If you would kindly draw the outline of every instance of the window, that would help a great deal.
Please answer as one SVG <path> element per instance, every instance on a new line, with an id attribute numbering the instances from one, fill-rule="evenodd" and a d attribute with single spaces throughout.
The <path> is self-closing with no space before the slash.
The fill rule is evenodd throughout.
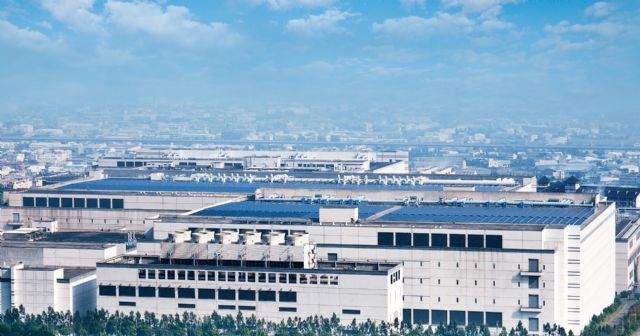
<path id="1" fill-rule="evenodd" d="M 196 305 L 194 304 L 183 303 L 179 303 L 178 306 L 178 308 L 183 308 L 192 309 L 196 307 Z"/>
<path id="2" fill-rule="evenodd" d="M 47 198 L 43 197 L 36 197 L 35 199 L 35 203 L 36 207 L 46 207 L 47 205 Z"/>
<path id="3" fill-rule="evenodd" d="M 539 260 L 537 259 L 529 259 L 528 262 L 529 269 L 527 270 L 530 272 L 539 272 Z"/>
<path id="4" fill-rule="evenodd" d="M 391 246 L 394 244 L 394 240 L 393 233 L 385 232 L 378 232 L 378 245 L 381 246 Z"/>
<path id="5" fill-rule="evenodd" d="M 195 299 L 195 289 L 193 288 L 178 288 L 178 298 L 182 298 Z"/>
<path id="6" fill-rule="evenodd" d="M 468 313 L 468 324 L 471 325 L 479 326 L 484 324 L 484 312 L 470 311 Z"/>
<path id="7" fill-rule="evenodd" d="M 276 300 L 276 293 L 275 291 L 265 290 L 260 290 L 259 293 L 258 298 L 259 296 L 259 301 L 268 301 L 275 302 Z"/>
<path id="8" fill-rule="evenodd" d="M 360 310 L 350 309 L 343 309 L 342 312 L 342 314 L 353 315 L 360 315 L 361 311 Z"/>
<path id="9" fill-rule="evenodd" d="M 251 301 L 255 301 L 256 297 L 256 292 L 253 290 L 239 290 L 238 293 L 238 299 L 241 300 Z"/>
<path id="10" fill-rule="evenodd" d="M 107 198 L 101 198 L 100 201 L 100 209 L 111 209 L 111 199 Z"/>
<path id="11" fill-rule="evenodd" d="M 268 276 L 268 282 L 271 283 L 276 283 L 276 274 L 274 273 L 269 273 Z"/>
<path id="12" fill-rule="evenodd" d="M 126 306 L 135 307 L 136 305 L 136 303 L 135 302 L 125 301 L 119 301 L 119 306 Z"/>
<path id="13" fill-rule="evenodd" d="M 215 290 L 213 289 L 204 289 L 200 288 L 202 289 L 198 289 L 198 297 L 199 299 L 203 299 L 214 300 L 215 298 Z"/>
<path id="14" fill-rule="evenodd" d="M 98 200 L 94 198 L 87 198 L 86 201 L 86 207 L 89 208 L 98 208 Z"/>
<path id="15" fill-rule="evenodd" d="M 155 279 L 156 277 L 156 271 L 154 270 L 148 270 L 147 273 L 147 278 L 150 279 Z"/>
<path id="16" fill-rule="evenodd" d="M 255 282 L 256 280 L 256 278 L 255 273 L 251 273 L 253 272 L 249 273 L 248 274 L 248 282 Z"/>
<path id="17" fill-rule="evenodd" d="M 529 318 L 529 331 L 533 331 L 535 332 L 539 331 L 539 319 L 537 318 Z"/>
<path id="18" fill-rule="evenodd" d="M 528 297 L 529 308 L 539 308 L 539 296 L 537 295 L 530 294 Z"/>
<path id="19" fill-rule="evenodd" d="M 483 248 L 484 246 L 484 235 L 479 235 L 471 234 L 467 236 L 467 243 L 469 248 Z"/>
<path id="20" fill-rule="evenodd" d="M 124 207 L 124 203 L 123 199 L 112 199 L 112 208 L 117 209 L 123 209 Z"/>
<path id="21" fill-rule="evenodd" d="M 218 293 L 218 296 L 219 300 L 236 300 L 236 291 L 231 289 L 220 289 Z"/>
<path id="22" fill-rule="evenodd" d="M 338 257 L 337 253 L 328 253 L 327 257 L 329 261 L 337 261 Z"/>
<path id="23" fill-rule="evenodd" d="M 155 297 L 156 295 L 156 287 L 140 286 L 138 288 L 138 296 L 141 297 Z"/>
<path id="24" fill-rule="evenodd" d="M 26 207 L 34 207 L 35 205 L 35 201 L 34 197 L 23 197 L 23 206 Z"/>
<path id="25" fill-rule="evenodd" d="M 198 271 L 198 281 L 205 281 L 206 279 L 206 275 L 205 271 Z"/>
<path id="26" fill-rule="evenodd" d="M 258 273 L 258 282 L 263 283 L 267 282 L 266 281 L 266 273 Z"/>
<path id="27" fill-rule="evenodd" d="M 528 279 L 529 287 L 534 289 L 539 288 L 539 281 L 538 277 L 529 277 Z"/>
<path id="28" fill-rule="evenodd" d="M 193 281 L 194 279 L 195 281 L 195 271 L 188 271 L 187 274 L 187 280 Z"/>
<path id="29" fill-rule="evenodd" d="M 85 208 L 85 199 L 81 198 L 73 198 L 74 208 Z"/>
<path id="30" fill-rule="evenodd" d="M 486 312 L 485 316 L 486 318 L 486 325 L 490 327 L 502 327 L 502 313 L 500 312 Z"/>
<path id="31" fill-rule="evenodd" d="M 414 309 L 413 312 L 413 323 L 418 324 L 429 324 L 429 310 L 421 309 Z"/>
<path id="32" fill-rule="evenodd" d="M 396 233 L 395 240 L 395 245 L 398 246 L 410 246 L 412 245 L 411 238 L 411 233 Z"/>
<path id="33" fill-rule="evenodd" d="M 186 271 L 178 271 L 178 280 L 185 280 L 186 277 L 185 272 Z"/>
<path id="34" fill-rule="evenodd" d="M 423 233 L 414 233 L 413 236 L 413 246 L 420 247 L 428 247 L 429 245 L 429 234 Z"/>
<path id="35" fill-rule="evenodd" d="M 466 247 L 466 242 L 465 235 L 463 234 L 450 234 L 449 237 L 450 242 L 449 243 L 450 247 L 458 248 L 462 248 Z"/>
<path id="36" fill-rule="evenodd" d="M 213 271 L 207 271 L 208 282 L 209 281 L 215 281 L 215 272 Z"/>
<path id="37" fill-rule="evenodd" d="M 99 295 L 102 296 L 116 296 L 116 286 L 104 285 L 100 285 L 99 288 Z"/>
<path id="38" fill-rule="evenodd" d="M 220 310 L 234 310 L 237 308 L 233 305 L 219 305 L 218 308 Z"/>
<path id="39" fill-rule="evenodd" d="M 447 324 L 447 311 L 443 310 L 432 310 L 432 324 L 437 325 L 443 324 Z"/>
<path id="40" fill-rule="evenodd" d="M 164 280 L 166 277 L 166 271 L 164 270 L 159 270 L 158 273 L 158 279 L 160 280 Z"/>
<path id="41" fill-rule="evenodd" d="M 136 295 L 136 287 L 132 286 L 119 286 L 119 296 L 124 296 L 135 297 Z"/>
<path id="42" fill-rule="evenodd" d="M 159 288 L 158 289 L 158 297 L 163 298 L 175 298 L 175 288 L 169 287 L 161 287 Z"/>
<path id="43" fill-rule="evenodd" d="M 297 292 L 284 291 L 280 291 L 279 294 L 280 303 L 281 302 L 297 302 Z"/>
<path id="44" fill-rule="evenodd" d="M 279 307 L 279 311 L 282 312 L 297 312 L 297 308 L 295 307 Z"/>
<path id="45" fill-rule="evenodd" d="M 432 234 L 431 237 L 432 241 L 431 242 L 433 247 L 447 247 L 447 235 L 445 234 Z"/>
<path id="46" fill-rule="evenodd" d="M 138 276 L 139 279 L 146 279 L 146 270 L 144 269 L 140 269 L 138 273 L 139 273 Z"/>
<path id="47" fill-rule="evenodd" d="M 255 311 L 256 309 L 256 307 L 254 306 L 244 306 L 240 305 L 238 308 L 240 309 L 238 310 L 245 311 Z"/>
<path id="48" fill-rule="evenodd" d="M 170 280 L 175 280 L 175 271 L 173 270 L 168 270 L 167 273 L 167 279 Z"/>
<path id="49" fill-rule="evenodd" d="M 282 283 L 286 283 L 287 281 L 287 274 L 285 273 L 280 273 L 278 277 L 279 277 L 279 281 L 277 282 Z"/>
<path id="50" fill-rule="evenodd" d="M 297 275 L 295 274 L 289 274 L 289 280 L 288 282 L 292 284 L 298 283 L 297 282 Z"/>
<path id="51" fill-rule="evenodd" d="M 402 310 L 403 318 L 403 323 L 410 325 L 412 324 L 412 318 L 411 309 L 404 309 Z"/>
<path id="52" fill-rule="evenodd" d="M 491 249 L 501 249 L 502 247 L 502 236 L 498 235 L 487 235 L 486 238 L 486 248 Z"/>
<path id="53" fill-rule="evenodd" d="M 49 207 L 53 207 L 55 208 L 60 207 L 60 198 L 49 198 Z"/>

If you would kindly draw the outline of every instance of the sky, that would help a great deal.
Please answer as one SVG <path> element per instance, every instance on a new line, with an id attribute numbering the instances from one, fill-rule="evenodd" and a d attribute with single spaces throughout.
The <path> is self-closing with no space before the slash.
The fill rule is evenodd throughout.
<path id="1" fill-rule="evenodd" d="M 551 118 L 566 115 L 582 118 L 627 118 L 640 116 L 640 1 L 524 0 L 217 0 L 189 1 L 169 0 L 0 0 L 0 107 L 74 105 L 201 104 L 220 107 L 239 106 L 257 111 L 269 107 L 295 107 L 317 111 L 334 110 L 441 116 L 479 116 Z"/>

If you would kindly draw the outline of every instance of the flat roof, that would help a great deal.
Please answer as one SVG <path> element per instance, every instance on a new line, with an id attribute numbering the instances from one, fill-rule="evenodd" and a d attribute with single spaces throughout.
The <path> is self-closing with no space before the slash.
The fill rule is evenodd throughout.
<path id="1" fill-rule="evenodd" d="M 448 184 L 408 185 L 357 184 L 317 183 L 292 182 L 282 183 L 254 182 L 204 182 L 182 181 L 155 181 L 147 179 L 121 178 L 107 178 L 103 179 L 85 181 L 63 185 L 53 189 L 61 191 L 108 191 L 173 192 L 200 192 L 233 193 L 254 193 L 258 188 L 317 189 L 333 189 L 364 190 L 407 190 L 430 191 L 443 191 Z M 506 186 L 494 185 L 465 185 L 465 187 L 475 187 L 475 191 L 484 192 L 505 190 Z M 455 184 L 454 179 L 450 183 Z"/>
<path id="2" fill-rule="evenodd" d="M 384 211 L 381 217 L 376 216 L 372 222 L 459 223 L 516 224 L 537 224 L 580 225 L 597 212 L 597 207 L 572 205 L 548 205 L 495 203 L 455 205 L 432 204 L 406 206 L 396 206 L 380 204 L 358 204 L 360 222 L 366 222 L 367 218 Z M 319 209 L 324 205 L 289 201 L 285 202 L 267 201 L 243 201 L 210 207 L 192 214 L 190 216 L 222 217 L 285 218 L 303 219 L 318 221 Z"/>

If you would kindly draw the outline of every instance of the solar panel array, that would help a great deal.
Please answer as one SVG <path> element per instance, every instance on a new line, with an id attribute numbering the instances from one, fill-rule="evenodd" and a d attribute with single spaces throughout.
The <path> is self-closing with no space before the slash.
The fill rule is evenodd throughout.
<path id="1" fill-rule="evenodd" d="M 106 179 L 87 181 L 69 184 L 58 188 L 59 190 L 106 191 L 141 191 L 164 192 L 227 192 L 252 193 L 259 188 L 287 188 L 334 189 L 338 188 L 356 190 L 409 190 L 432 191 L 443 191 L 443 185 L 408 185 L 348 184 L 344 185 L 327 183 L 278 183 L 256 182 L 252 183 L 242 182 L 201 182 L 179 181 L 155 181 L 144 179 L 107 178 Z M 476 191 L 498 191 L 504 188 L 500 186 L 483 185 L 481 186 L 476 186 Z"/>
<path id="2" fill-rule="evenodd" d="M 319 209 L 324 205 L 316 204 L 309 204 L 298 202 L 272 202 L 246 201 L 244 202 L 229 203 L 218 206 L 208 208 L 192 214 L 192 216 L 213 216 L 236 217 L 252 217 L 267 218 L 271 217 L 292 218 L 319 220 Z M 359 218 L 365 218 L 384 210 L 390 208 L 390 206 L 382 205 L 358 205 Z"/>
<path id="3" fill-rule="evenodd" d="M 590 216 L 594 213 L 594 209 L 589 207 L 503 207 L 464 206 L 466 207 L 442 206 L 422 206 L 420 207 L 404 207 L 383 216 L 378 220 L 385 221 L 432 222 L 502 223 L 527 224 L 581 224 Z"/>

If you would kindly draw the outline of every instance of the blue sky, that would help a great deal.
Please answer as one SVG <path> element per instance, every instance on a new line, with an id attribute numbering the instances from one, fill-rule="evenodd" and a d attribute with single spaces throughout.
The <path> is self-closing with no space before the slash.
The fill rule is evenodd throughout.
<path id="1" fill-rule="evenodd" d="M 640 115 L 640 1 L 520 0 L 374 0 L 364 1 L 315 0 L 155 1 L 94 0 L 0 0 L 0 106 L 42 105 L 201 104 L 224 107 L 236 106 L 256 110 L 272 107 L 294 107 L 313 110 L 375 111 L 389 113 L 418 113 L 427 115 L 504 116 L 548 117 L 558 115 L 623 118 Z"/>

